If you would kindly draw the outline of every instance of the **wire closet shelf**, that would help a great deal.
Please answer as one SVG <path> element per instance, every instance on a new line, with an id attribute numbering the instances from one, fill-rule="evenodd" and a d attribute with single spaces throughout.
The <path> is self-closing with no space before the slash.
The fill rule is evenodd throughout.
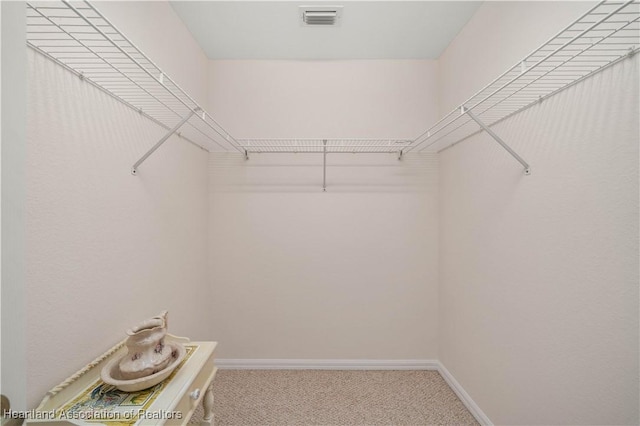
<path id="1" fill-rule="evenodd" d="M 636 0 L 622 1 L 601 1 L 565 28 L 445 116 L 415 139 L 405 152 L 429 150 L 439 152 L 484 129 L 488 131 L 489 127 L 591 76 L 596 73 L 637 53 L 640 46 L 640 2 Z M 517 154 L 510 152 L 519 161 Z"/>
<path id="2" fill-rule="evenodd" d="M 388 139 L 240 139 L 239 141 L 246 150 L 251 153 L 344 153 L 396 153 L 406 147 L 410 146 L 412 140 Z"/>
<path id="3" fill-rule="evenodd" d="M 238 142 L 223 127 L 131 41 L 102 15 L 93 5 L 86 1 L 42 1 L 38 2 L 27 2 L 27 45 L 38 52 L 74 73 L 80 78 L 104 91 L 119 101 L 132 108 L 172 133 L 173 129 L 183 138 L 208 151 L 220 150 L 244 152 Z"/>
<path id="4" fill-rule="evenodd" d="M 640 0 L 606 0 L 597 4 L 560 32 L 449 113 L 413 140 L 385 139 L 236 139 L 94 7 L 87 1 L 62 1 L 27 2 L 27 45 L 165 128 L 169 132 L 134 167 L 143 161 L 174 132 L 189 141 L 209 151 L 237 151 L 247 155 L 251 153 L 397 153 L 400 159 L 403 153 L 442 150 L 482 130 L 487 131 L 528 170 L 528 164 L 512 150 L 489 127 L 638 52 L 640 44 Z"/>

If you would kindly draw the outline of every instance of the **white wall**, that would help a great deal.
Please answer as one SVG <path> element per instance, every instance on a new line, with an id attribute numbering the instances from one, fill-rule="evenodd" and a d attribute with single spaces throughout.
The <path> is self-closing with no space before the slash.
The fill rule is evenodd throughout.
<path id="1" fill-rule="evenodd" d="M 10 398 L 12 408 L 18 410 L 26 408 L 26 393 L 25 328 L 26 308 L 24 284 L 24 251 L 25 235 L 24 231 L 25 171 L 25 139 L 26 103 L 25 94 L 27 81 L 26 77 L 25 32 L 25 5 L 21 2 L 1 2 L 0 7 L 1 12 L 2 96 L 1 100 L 2 110 L 2 177 L 2 306 L 2 355 L 0 392 Z"/>
<path id="2" fill-rule="evenodd" d="M 46 390 L 114 343 L 132 323 L 169 307 L 173 333 L 221 341 L 219 356 L 226 358 L 313 358 L 440 359 L 495 423 L 638 423 L 638 105 L 637 58 L 611 69 L 501 124 L 496 129 L 533 165 L 533 176 L 523 177 L 520 166 L 482 134 L 439 155 L 408 155 L 401 163 L 392 156 L 329 156 L 328 193 L 321 193 L 321 157 L 255 155 L 246 163 L 238 154 L 204 154 L 195 147 L 173 138 L 132 177 L 128 168 L 163 132 L 158 128 L 31 51 L 30 66 L 27 199 L 28 404 L 34 406 Z M 413 137 L 482 85 L 538 45 L 588 7 L 581 3 L 485 3 L 439 61 L 215 61 L 208 63 L 166 3 L 99 3 L 98 7 L 137 43 L 237 137 Z"/>
<path id="3" fill-rule="evenodd" d="M 347 138 L 414 138 L 423 131 L 426 123 L 433 121 L 438 115 L 437 99 L 436 62 L 427 60 L 313 61 L 209 61 L 209 104 L 211 111 L 236 138 L 301 138 L 308 137 Z"/>
<path id="4" fill-rule="evenodd" d="M 437 159 L 432 155 L 408 157 L 399 162 L 392 154 L 366 156 L 328 155 L 327 192 L 322 194 L 322 157 L 317 155 L 254 155 L 246 162 L 237 154 L 212 154 L 210 162 L 210 280 L 213 293 L 212 334 L 220 343 L 220 358 L 348 359 L 433 359 L 437 353 Z M 435 63 L 428 61 L 343 61 L 321 62 L 261 61 L 212 61 L 209 100 L 214 115 L 238 137 L 414 137 L 427 122 L 436 119 L 435 86 Z"/>
<path id="5" fill-rule="evenodd" d="M 438 79 L 440 111 L 441 115 L 448 113 L 509 68 L 518 62 L 596 4 L 596 2 L 574 1 L 487 1 L 479 8 L 471 19 L 438 59 L 439 75 Z"/>
<path id="6" fill-rule="evenodd" d="M 168 2 L 169 1 L 99 1 L 92 4 L 140 49 L 144 53 L 150 58 L 188 94 L 207 111 L 207 71 L 208 59 L 189 31 Z"/>
<path id="7" fill-rule="evenodd" d="M 130 175 L 130 166 L 165 133 L 163 129 L 33 51 L 29 51 L 28 82 L 28 100 L 26 242 L 28 321 L 27 325 L 28 405 L 34 407 L 46 391 L 124 337 L 127 328 L 163 309 L 170 310 L 170 332 L 196 339 L 209 339 L 207 316 L 209 297 L 207 289 L 207 153 L 173 136 L 142 165 L 137 176 Z M 145 27 L 149 30 L 142 44 L 152 45 L 154 33 L 180 31 L 180 25 L 156 28 L 154 22 L 140 21 L 140 33 Z M 145 7 L 174 12 L 166 3 L 150 3 Z M 198 82 L 200 70 L 194 68 L 191 84 Z M 206 81 L 200 80 L 198 94 L 206 93 Z M 158 37 L 156 49 L 170 49 Z M 172 69 L 180 69 L 182 59 L 177 57 Z M 111 7 L 133 7 L 118 3 Z"/>
<path id="8" fill-rule="evenodd" d="M 523 176 L 521 166 L 484 133 L 440 153 L 441 232 L 440 359 L 495 424 L 639 424 L 638 317 L 639 252 L 638 247 L 638 116 L 638 57 L 605 71 L 494 127 L 495 131 L 532 165 L 532 176 Z M 558 25 L 549 36 L 571 20 L 562 21 L 563 11 L 574 6 L 565 4 L 485 3 L 441 59 L 441 69 L 448 69 L 446 79 L 465 85 L 465 78 L 475 79 L 468 69 L 482 70 L 485 55 L 479 42 L 498 32 L 504 40 L 516 39 L 524 46 L 531 43 L 528 17 L 541 15 Z M 444 86 L 443 102 L 448 110 L 462 93 L 450 84 Z M 575 3 L 576 17 L 585 7 Z"/>

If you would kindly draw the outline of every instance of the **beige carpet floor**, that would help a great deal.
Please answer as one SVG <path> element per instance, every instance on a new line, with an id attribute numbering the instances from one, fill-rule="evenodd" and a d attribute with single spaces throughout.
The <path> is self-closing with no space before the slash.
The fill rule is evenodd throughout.
<path id="1" fill-rule="evenodd" d="M 336 371 L 314 370 L 219 370 L 214 383 L 214 409 L 216 426 L 327 425 L 447 425 L 474 425 L 478 424 L 437 371 Z M 192 419 L 195 424 L 203 417 L 201 407 Z"/>

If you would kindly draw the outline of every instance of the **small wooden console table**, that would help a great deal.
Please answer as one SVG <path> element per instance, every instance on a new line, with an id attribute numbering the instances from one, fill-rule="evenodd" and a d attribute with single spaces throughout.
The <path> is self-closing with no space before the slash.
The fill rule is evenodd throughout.
<path id="1" fill-rule="evenodd" d="M 36 410 L 27 413 L 26 424 L 43 425 L 82 425 L 93 426 L 97 424 L 112 426 L 173 425 L 187 425 L 199 404 L 203 403 L 205 413 L 202 425 L 209 425 L 213 424 L 213 397 L 212 386 L 217 369 L 214 363 L 214 353 L 217 342 L 190 342 L 188 339 L 167 335 L 167 340 L 182 342 L 187 350 L 187 355 L 179 367 L 164 381 L 150 388 L 136 392 L 122 392 L 100 380 L 101 369 L 112 359 L 120 356 L 127 350 L 123 341 L 54 388 L 49 391 Z"/>

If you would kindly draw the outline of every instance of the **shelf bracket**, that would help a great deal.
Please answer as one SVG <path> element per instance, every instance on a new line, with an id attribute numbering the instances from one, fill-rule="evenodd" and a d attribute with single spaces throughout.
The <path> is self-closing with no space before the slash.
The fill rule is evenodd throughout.
<path id="1" fill-rule="evenodd" d="M 164 136 L 148 151 L 132 166 L 131 171 L 132 175 L 137 175 L 137 168 L 152 154 L 165 142 L 183 126 L 200 108 L 195 108 L 197 109 L 192 110 L 175 126 Z"/>
<path id="2" fill-rule="evenodd" d="M 483 129 L 497 142 L 512 156 L 524 167 L 524 171 L 525 175 L 531 175 L 531 170 L 529 164 L 521 157 L 510 147 L 494 132 L 477 117 L 467 107 L 463 106 L 461 108 L 461 113 L 465 113 L 473 120 Z"/>
<path id="3" fill-rule="evenodd" d="M 323 192 L 326 192 L 326 168 L 327 148 L 327 139 L 323 140 Z"/>

